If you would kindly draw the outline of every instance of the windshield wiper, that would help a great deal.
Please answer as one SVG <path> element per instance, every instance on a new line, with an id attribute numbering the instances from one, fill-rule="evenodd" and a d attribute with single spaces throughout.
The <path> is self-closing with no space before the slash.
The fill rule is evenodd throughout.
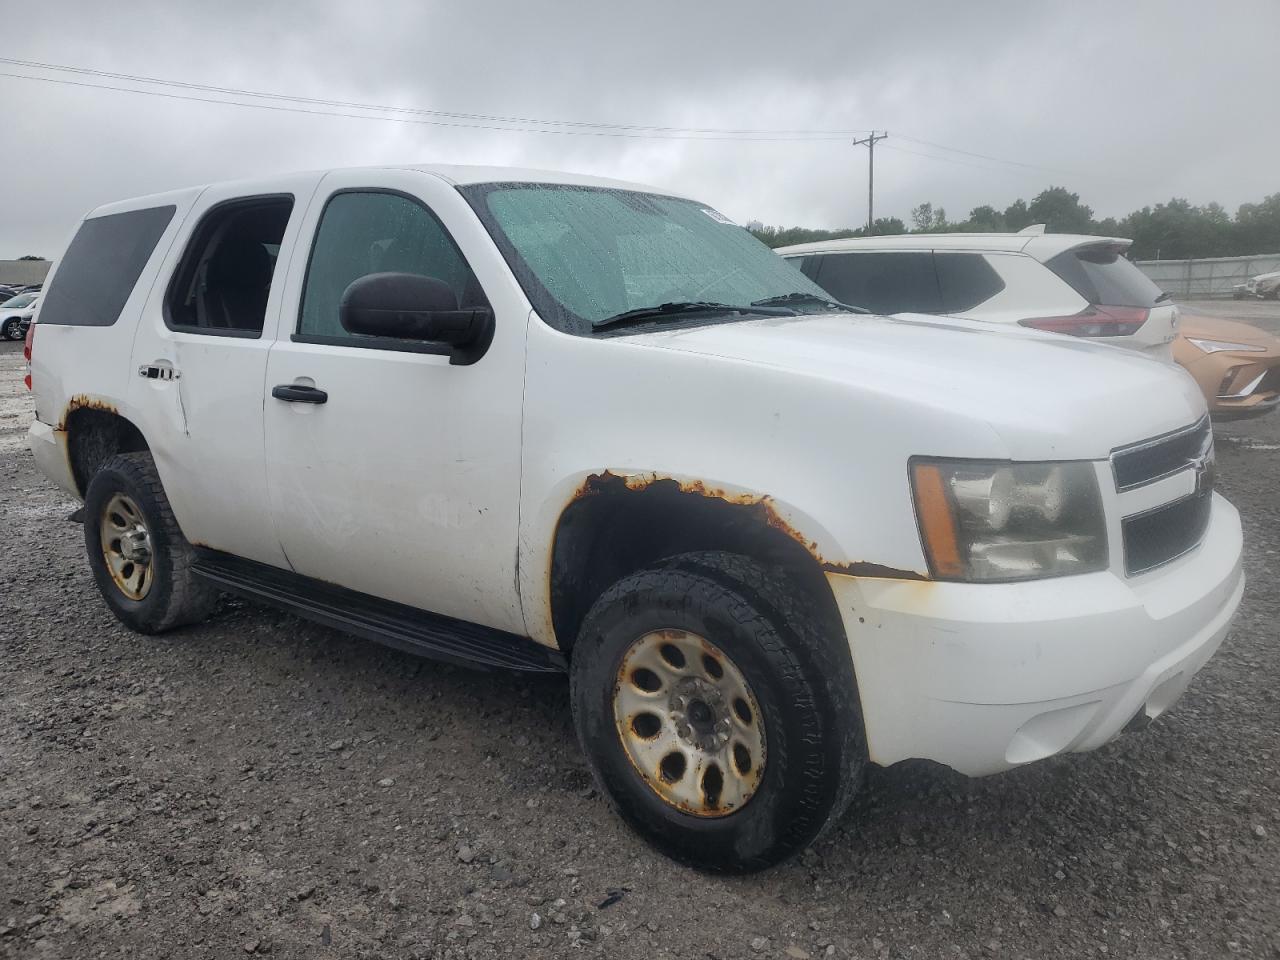
<path id="1" fill-rule="evenodd" d="M 730 312 L 765 315 L 788 316 L 795 316 L 795 311 L 788 308 L 771 308 L 766 305 L 758 305 L 754 304 L 742 306 L 709 301 L 677 301 L 629 310 L 615 315 L 593 321 L 591 326 L 594 330 L 641 321 L 674 317 L 690 313 Z"/>
<path id="2" fill-rule="evenodd" d="M 1161 303 L 1172 299 L 1171 293 L 1165 292 L 1161 292 L 1159 296 L 1155 299 L 1154 303 Z"/>
<path id="3" fill-rule="evenodd" d="M 843 303 L 816 295 L 802 292 L 795 292 L 766 298 L 752 302 L 752 306 L 764 306 L 797 303 L 811 303 L 820 304 L 838 310 L 862 314 L 870 313 L 865 308 Z"/>

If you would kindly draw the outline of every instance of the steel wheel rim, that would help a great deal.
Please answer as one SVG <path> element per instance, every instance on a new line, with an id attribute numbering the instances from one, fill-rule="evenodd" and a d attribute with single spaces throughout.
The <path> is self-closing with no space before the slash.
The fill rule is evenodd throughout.
<path id="1" fill-rule="evenodd" d="M 107 569 L 118 590 L 127 598 L 139 602 L 147 596 L 153 581 L 153 559 L 149 532 L 142 512 L 132 498 L 123 493 L 115 493 L 103 509 L 99 526 L 102 552 Z"/>
<path id="2" fill-rule="evenodd" d="M 766 741 L 763 720 L 756 699 L 742 672 L 724 652 L 702 636 L 680 630 L 668 629 L 646 633 L 634 641 L 625 653 L 615 679 L 613 702 L 615 725 L 629 761 L 650 789 L 666 803 L 686 813 L 705 818 L 725 817 L 743 808 L 758 790 L 766 763 Z"/>

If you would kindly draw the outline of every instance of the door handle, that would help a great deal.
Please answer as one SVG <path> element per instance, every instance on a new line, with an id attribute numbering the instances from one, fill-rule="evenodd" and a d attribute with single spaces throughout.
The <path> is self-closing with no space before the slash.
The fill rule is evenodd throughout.
<path id="1" fill-rule="evenodd" d="M 138 374 L 142 379 L 154 379 L 170 381 L 179 379 L 180 375 L 179 371 L 166 362 L 165 363 L 145 364 L 139 367 Z"/>
<path id="2" fill-rule="evenodd" d="M 272 397 L 283 401 L 316 404 L 322 404 L 327 402 L 328 396 L 327 392 L 314 387 L 296 384 L 282 384 L 274 387 L 271 392 Z"/>

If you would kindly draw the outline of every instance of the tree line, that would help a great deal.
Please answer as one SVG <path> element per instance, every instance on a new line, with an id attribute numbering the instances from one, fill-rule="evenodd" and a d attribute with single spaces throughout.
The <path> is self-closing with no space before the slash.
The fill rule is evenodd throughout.
<path id="1" fill-rule="evenodd" d="M 1078 194 L 1053 185 L 1028 202 L 1019 198 L 1002 210 L 989 205 L 974 207 L 965 220 L 952 221 L 943 207 L 925 201 L 911 210 L 911 229 L 899 218 L 877 218 L 871 232 L 877 236 L 907 233 L 992 232 L 1015 232 L 1033 224 L 1044 223 L 1048 232 L 1122 237 L 1134 240 L 1128 256 L 1136 260 L 1204 258 L 1280 253 L 1280 192 L 1268 196 L 1259 203 L 1243 203 L 1233 216 L 1217 203 L 1198 206 L 1179 198 L 1137 210 L 1122 218 L 1095 219 L 1091 208 L 1081 202 Z M 832 239 L 867 236 L 866 227 L 835 230 L 764 226 L 751 231 L 770 247 Z"/>

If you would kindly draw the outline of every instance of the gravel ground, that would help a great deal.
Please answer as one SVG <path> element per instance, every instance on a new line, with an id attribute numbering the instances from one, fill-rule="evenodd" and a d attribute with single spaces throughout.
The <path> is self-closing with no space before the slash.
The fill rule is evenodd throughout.
<path id="1" fill-rule="evenodd" d="M 1171 715 L 1090 755 L 1070 756 L 978 781 L 923 763 L 874 771 L 864 794 L 836 831 L 797 861 L 751 878 L 708 878 L 664 860 L 627 832 L 594 791 L 572 732 L 564 683 L 450 669 L 343 636 L 266 608 L 229 601 L 212 621 L 173 635 L 145 640 L 119 627 L 97 597 L 84 561 L 80 527 L 64 520 L 75 506 L 38 476 L 22 439 L 31 409 L 19 382 L 19 347 L 0 345 L 0 522 L 7 544 L 0 614 L 0 957 L 226 957 L 258 953 L 282 957 L 822 957 L 1280 957 L 1280 637 L 1275 579 L 1280 563 L 1280 414 L 1220 430 L 1221 487 L 1245 515 L 1250 585 L 1234 632 Z"/>

